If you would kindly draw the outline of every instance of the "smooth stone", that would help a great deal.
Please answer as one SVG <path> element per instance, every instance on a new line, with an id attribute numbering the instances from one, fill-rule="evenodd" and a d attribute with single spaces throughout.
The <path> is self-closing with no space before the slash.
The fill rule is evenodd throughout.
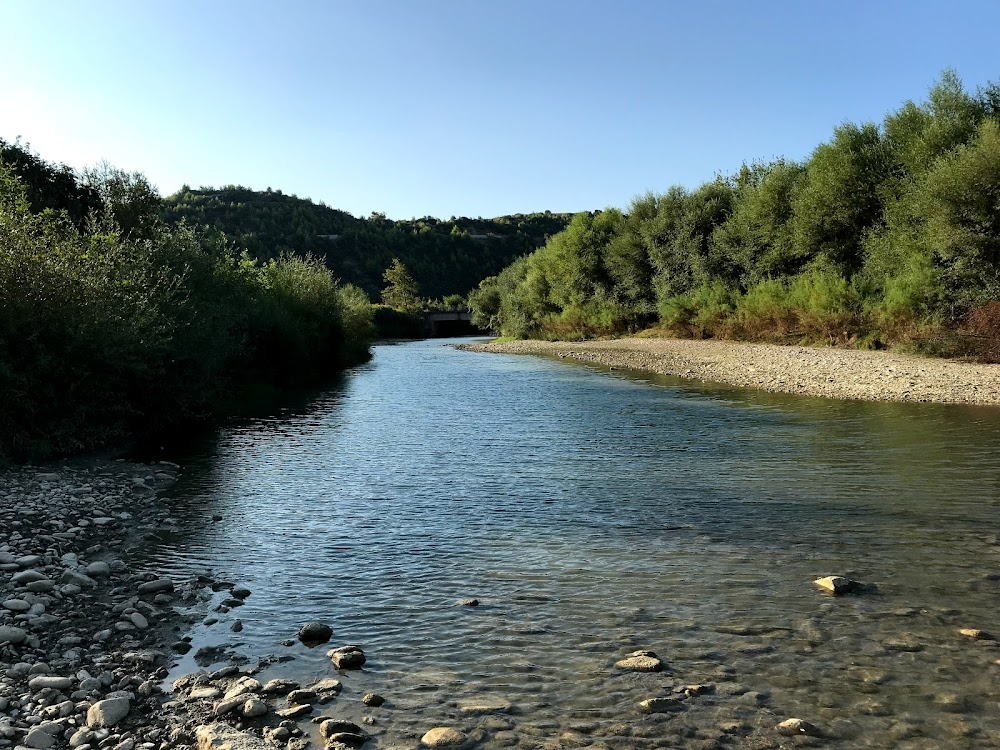
<path id="1" fill-rule="evenodd" d="M 313 708 L 311 704 L 299 704 L 288 708 L 280 709 L 275 712 L 278 716 L 284 719 L 295 719 L 307 715 L 312 712 Z"/>
<path id="2" fill-rule="evenodd" d="M 149 626 L 147 618 L 138 612 L 134 612 L 129 615 L 129 619 L 135 627 L 141 630 L 146 630 Z"/>
<path id="3" fill-rule="evenodd" d="M 114 697 L 99 701 L 88 710 L 87 717 L 87 725 L 91 727 L 114 727 L 128 715 L 131 707 L 129 699 L 124 697 Z"/>
<path id="4" fill-rule="evenodd" d="M 167 592 L 172 592 L 174 589 L 174 584 L 172 580 L 164 578 L 144 583 L 138 586 L 138 592 L 140 595 L 153 594 Z"/>
<path id="5" fill-rule="evenodd" d="M 249 597 L 252 592 L 245 586 L 239 585 L 234 587 L 231 591 L 231 595 L 237 599 L 245 599 Z"/>
<path id="6" fill-rule="evenodd" d="M 1 606 L 13 612 L 25 612 L 31 609 L 31 605 L 26 601 L 18 599 L 10 599 L 3 602 Z"/>
<path id="7" fill-rule="evenodd" d="M 281 679 L 272 679 L 263 685 L 261 693 L 270 694 L 284 694 L 300 688 L 299 683 L 291 680 Z"/>
<path id="8" fill-rule="evenodd" d="M 801 735 L 814 736 L 820 736 L 821 732 L 816 726 L 804 720 L 797 718 L 790 718 L 781 722 L 776 726 L 776 730 L 781 734 L 788 736 Z"/>
<path id="9" fill-rule="evenodd" d="M 967 637 L 978 640 L 988 640 L 990 641 L 995 640 L 994 636 L 987 632 L 979 629 L 967 628 L 962 628 L 958 630 L 960 634 Z"/>
<path id="10" fill-rule="evenodd" d="M 70 688 L 73 684 L 73 680 L 68 677 L 64 677 L 48 675 L 40 675 L 29 680 L 28 687 L 32 690 L 39 690 L 47 688 L 58 690 L 64 690 Z"/>
<path id="11" fill-rule="evenodd" d="M 54 589 L 55 583 L 48 579 L 42 579 L 29 582 L 26 586 L 27 590 L 33 593 L 45 593 Z"/>
<path id="12" fill-rule="evenodd" d="M 21 645 L 27 638 L 27 633 L 23 630 L 19 628 L 5 625 L 0 625 L 0 644 L 7 643 L 14 645 Z"/>
<path id="13" fill-rule="evenodd" d="M 468 741 L 466 735 L 459 731 L 449 727 L 437 727 L 430 730 L 423 735 L 420 741 L 423 746 L 431 748 L 441 748 L 460 747 Z"/>
<path id="14" fill-rule="evenodd" d="M 461 701 L 457 704 L 458 711 L 465 714 L 509 713 L 513 707 L 511 703 L 498 699 L 483 699 L 485 700 Z"/>
<path id="15" fill-rule="evenodd" d="M 357 669 L 363 666 L 367 658 L 359 646 L 345 646 L 328 651 L 326 655 L 331 659 L 337 669 Z"/>
<path id="16" fill-rule="evenodd" d="M 13 576 L 11 580 L 15 585 L 22 585 L 39 581 L 49 580 L 45 575 L 38 571 L 34 570 L 28 570 L 17 573 Z"/>
<path id="17" fill-rule="evenodd" d="M 332 628 L 327 624 L 317 621 L 310 621 L 303 625 L 298 632 L 298 638 L 305 643 L 309 643 L 318 644 L 327 642 L 332 636 Z"/>
<path id="18" fill-rule="evenodd" d="M 242 715 L 246 718 L 257 718 L 266 715 L 268 711 L 267 703 L 257 698 L 251 698 L 244 703 L 241 709 Z"/>
<path id="19" fill-rule="evenodd" d="M 663 670 L 663 662 L 658 658 L 654 652 L 648 651 L 636 651 L 624 659 L 620 660 L 615 663 L 616 668 L 633 671 L 648 672 L 657 672 Z"/>
<path id="20" fill-rule="evenodd" d="M 88 576 L 72 570 L 65 570 L 60 578 L 61 583 L 66 584 L 70 584 L 86 588 L 95 587 L 98 583 Z"/>
<path id="21" fill-rule="evenodd" d="M 253 697 L 251 693 L 242 692 L 232 696 L 227 696 L 213 706 L 212 713 L 215 717 L 220 717 L 229 713 L 239 706 L 243 705 L 246 701 Z"/>
<path id="22" fill-rule="evenodd" d="M 37 750 L 47 750 L 56 743 L 56 739 L 50 734 L 38 728 L 32 728 L 23 741 L 24 746 L 30 748 Z"/>
<path id="23" fill-rule="evenodd" d="M 367 734 L 361 734 L 344 732 L 332 734 L 327 738 L 328 741 L 327 750 L 332 750 L 341 746 L 359 747 L 366 743 L 369 738 Z"/>
<path id="24" fill-rule="evenodd" d="M 257 693 L 261 692 L 263 687 L 259 681 L 252 677 L 244 675 L 232 683 L 225 692 L 225 697 L 228 698 L 243 693 Z"/>
<path id="25" fill-rule="evenodd" d="M 655 697 L 641 701 L 638 705 L 644 713 L 660 713 L 675 710 L 681 706 L 682 702 L 676 698 L 659 697 Z"/>
<path id="26" fill-rule="evenodd" d="M 305 690 L 300 689 L 290 691 L 287 696 L 287 699 L 290 704 L 300 704 L 313 702 L 318 696 L 316 692 L 312 690 Z"/>
<path id="27" fill-rule="evenodd" d="M 348 721 L 333 719 L 328 719 L 321 722 L 320 727 L 320 732 L 323 737 L 329 738 L 333 735 L 343 733 L 360 734 L 364 734 L 363 730 L 358 725 Z"/>
<path id="28" fill-rule="evenodd" d="M 342 690 L 342 683 L 338 680 L 334 678 L 325 678 L 318 681 L 308 688 L 321 695 L 325 694 L 338 693 Z"/>
<path id="29" fill-rule="evenodd" d="M 89 564 L 85 570 L 87 575 L 93 577 L 101 577 L 110 576 L 111 570 L 109 563 L 98 561 Z"/>
<path id="30" fill-rule="evenodd" d="M 38 555 L 26 555 L 16 558 L 14 561 L 17 565 L 23 568 L 28 568 L 38 564 L 42 561 L 42 557 Z"/>

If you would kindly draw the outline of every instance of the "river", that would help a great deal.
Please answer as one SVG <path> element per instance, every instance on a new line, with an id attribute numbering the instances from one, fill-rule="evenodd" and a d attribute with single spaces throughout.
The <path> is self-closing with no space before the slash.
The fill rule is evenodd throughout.
<path id="1" fill-rule="evenodd" d="M 371 715 L 377 747 L 410 746 L 433 725 L 457 726 L 486 747 L 773 747 L 790 742 L 773 731 L 781 720 L 798 716 L 818 726 L 832 747 L 994 747 L 1000 744 L 1000 648 L 959 634 L 959 628 L 1000 629 L 1000 547 L 997 540 L 1000 410 L 980 407 L 851 402 L 772 394 L 565 364 L 551 359 L 461 352 L 441 340 L 375 346 L 373 359 L 324 392 L 268 415 L 237 420 L 183 451 L 184 475 L 170 496 L 179 529 L 147 553 L 162 572 L 184 576 L 202 568 L 253 590 L 245 605 L 189 632 L 196 647 L 219 644 L 254 661 L 269 654 L 285 658 L 260 675 L 292 677 L 305 682 L 336 675 L 322 648 L 287 645 L 303 622 L 318 619 L 333 626 L 332 646 L 358 643 L 369 657 L 364 670 L 343 674 L 344 692 L 324 713 L 355 721 Z M 876 585 L 877 591 L 835 598 L 823 595 L 811 581 L 833 573 Z M 666 664 L 661 673 L 624 673 L 613 664 L 636 649 L 653 650 Z M 645 716 L 636 703 L 653 696 L 680 696 L 676 711 Z M 359 701 L 366 691 L 385 695 L 386 706 L 369 709 Z M 173 674 L 197 670 L 191 652 Z M 704 694 L 683 698 L 683 686 L 698 684 Z M 237 616 L 244 630 L 228 629 Z"/>

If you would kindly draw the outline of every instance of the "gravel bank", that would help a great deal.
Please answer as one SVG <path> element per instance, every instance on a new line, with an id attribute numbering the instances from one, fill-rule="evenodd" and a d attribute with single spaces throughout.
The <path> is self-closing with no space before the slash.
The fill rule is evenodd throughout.
<path id="1" fill-rule="evenodd" d="M 768 345 L 711 340 L 649 339 L 627 338 L 623 339 L 581 342 L 520 341 L 467 345 L 459 348 L 477 352 L 546 355 L 622 369 L 631 369 L 778 392 L 852 400 L 926 402 L 1000 405 L 1000 366 L 976 364 L 884 352 Z"/>
<path id="2" fill-rule="evenodd" d="M 172 527 L 169 511 L 158 492 L 175 482 L 178 466 L 165 463 L 148 466 L 115 462 L 83 462 L 55 467 L 14 469 L 0 473 L 0 747 L 138 750 L 158 750 L 178 744 L 171 736 L 160 687 L 179 628 L 188 621 L 187 605 L 206 599 L 206 580 L 174 581 L 132 568 L 131 553 L 162 529 Z"/>

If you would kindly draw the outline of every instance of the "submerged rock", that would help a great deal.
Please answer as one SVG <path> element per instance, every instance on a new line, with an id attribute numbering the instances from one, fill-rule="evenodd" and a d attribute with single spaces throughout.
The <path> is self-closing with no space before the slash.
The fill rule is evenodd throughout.
<path id="1" fill-rule="evenodd" d="M 366 663 L 366 657 L 361 648 L 357 646 L 350 645 L 330 650 L 327 655 L 332 661 L 337 669 L 359 669 Z"/>
<path id="2" fill-rule="evenodd" d="M 644 713 L 661 713 L 676 710 L 683 705 L 681 701 L 675 698 L 663 697 L 655 697 L 641 701 L 638 705 Z"/>
<path id="3" fill-rule="evenodd" d="M 421 739 L 421 745 L 430 748 L 451 748 L 463 746 L 467 741 L 466 735 L 455 729 L 448 727 L 436 727 L 425 733 Z"/>
<path id="4" fill-rule="evenodd" d="M 664 666 L 663 663 L 654 652 L 650 651 L 641 650 L 634 652 L 627 657 L 616 662 L 615 667 L 621 669 L 632 671 L 647 672 L 657 672 L 662 670 Z"/>
<path id="5" fill-rule="evenodd" d="M 816 737 L 821 735 L 819 728 L 812 724 L 800 718 L 790 718 L 779 723 L 775 728 L 779 733 L 787 736 L 804 735 Z"/>
<path id="6" fill-rule="evenodd" d="M 982 640 L 991 641 L 996 640 L 993 635 L 983 630 L 971 628 L 961 628 L 958 632 L 962 635 L 977 640 Z"/>
<path id="7" fill-rule="evenodd" d="M 853 592 L 857 588 L 858 583 L 842 576 L 827 576 L 813 581 L 814 584 L 826 592 L 835 596 Z"/>

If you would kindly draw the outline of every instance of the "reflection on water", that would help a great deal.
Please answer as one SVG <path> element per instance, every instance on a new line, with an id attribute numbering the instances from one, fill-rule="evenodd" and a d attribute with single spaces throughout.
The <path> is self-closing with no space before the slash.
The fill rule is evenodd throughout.
<path id="1" fill-rule="evenodd" d="M 308 681 L 333 673 L 323 650 L 280 646 L 307 619 L 331 623 L 335 644 L 360 643 L 370 658 L 364 671 L 344 676 L 345 692 L 327 712 L 353 720 L 374 714 L 379 745 L 408 744 L 433 725 L 450 724 L 475 734 L 484 746 L 714 747 L 776 747 L 775 723 L 794 715 L 823 727 L 829 745 L 848 747 L 994 747 L 1000 740 L 998 649 L 958 636 L 958 627 L 995 628 L 1000 589 L 996 532 L 1000 411 L 977 407 L 843 402 L 760 393 L 586 368 L 538 358 L 471 354 L 431 341 L 376 348 L 374 359 L 304 406 L 266 418 L 244 419 L 192 449 L 173 499 L 183 532 L 150 553 L 161 570 L 181 575 L 204 567 L 248 585 L 254 593 L 238 613 L 244 632 L 231 634 L 225 622 L 193 632 L 198 643 L 231 643 L 250 657 L 285 653 L 296 658 L 271 672 Z M 683 711 L 645 716 L 636 702 L 693 683 L 712 684 L 715 692 L 685 701 Z M 817 593 L 811 579 L 835 573 L 878 584 L 878 594 L 832 600 Z M 668 664 L 661 674 L 621 674 L 611 665 L 637 648 L 655 650 Z M 511 703 L 502 717 L 469 710 L 469 701 Z M 359 697 L 372 690 L 390 699 L 382 709 L 364 708 Z M 455 606 L 465 597 L 478 597 L 479 608 Z"/>

